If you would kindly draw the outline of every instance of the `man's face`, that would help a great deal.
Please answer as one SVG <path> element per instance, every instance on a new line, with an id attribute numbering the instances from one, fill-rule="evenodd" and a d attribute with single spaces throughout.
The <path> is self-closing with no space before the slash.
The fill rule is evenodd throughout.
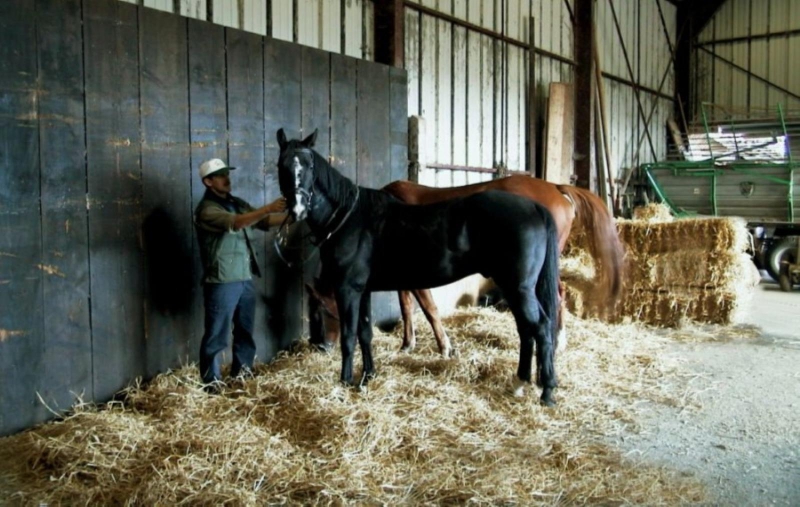
<path id="1" fill-rule="evenodd" d="M 231 183 L 228 170 L 221 170 L 203 179 L 204 184 L 218 194 L 225 195 L 231 192 Z"/>

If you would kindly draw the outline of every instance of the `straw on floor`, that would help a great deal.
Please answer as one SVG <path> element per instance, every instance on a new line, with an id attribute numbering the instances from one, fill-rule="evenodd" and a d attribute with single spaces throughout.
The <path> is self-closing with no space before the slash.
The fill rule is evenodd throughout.
<path id="1" fill-rule="evenodd" d="M 568 317 L 569 347 L 557 360 L 559 406 L 551 409 L 539 406 L 537 387 L 526 398 L 513 398 L 506 390 L 517 363 L 518 340 L 512 316 L 492 310 L 461 311 L 444 321 L 460 356 L 454 359 L 440 359 L 428 327 L 417 314 L 420 344 L 413 354 L 399 353 L 400 335 L 377 334 L 374 341 L 379 375 L 364 392 L 338 385 L 339 353 L 321 355 L 304 344 L 270 364 L 258 366 L 255 379 L 231 382 L 218 397 L 205 394 L 198 385 L 196 368 L 189 366 L 127 389 L 124 400 L 101 407 L 80 406 L 66 419 L 0 441 L 0 457 L 5 465 L 0 473 L 0 503 L 160 505 L 257 505 L 269 503 L 352 504 L 494 504 L 547 505 L 570 503 L 673 505 L 704 501 L 706 495 L 699 483 L 679 473 L 627 459 L 607 444 L 607 438 L 636 429 L 639 407 L 654 403 L 693 408 L 688 379 L 663 351 L 668 340 L 637 325 L 610 325 Z"/>

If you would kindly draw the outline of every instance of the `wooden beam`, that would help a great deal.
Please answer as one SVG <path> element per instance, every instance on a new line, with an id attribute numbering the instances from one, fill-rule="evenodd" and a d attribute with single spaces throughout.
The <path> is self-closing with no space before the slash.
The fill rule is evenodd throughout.
<path id="1" fill-rule="evenodd" d="M 375 61 L 398 68 L 404 68 L 404 0 L 374 0 L 374 7 L 375 21 L 374 25 L 375 53 Z"/>
<path id="2" fill-rule="evenodd" d="M 538 111 L 536 105 L 536 90 L 537 84 L 535 58 L 535 21 L 534 17 L 529 17 L 529 40 L 528 63 L 528 117 L 527 126 L 528 148 L 528 170 L 535 178 L 540 171 L 537 165 L 537 139 Z"/>
<path id="3" fill-rule="evenodd" d="M 469 30 L 486 36 L 494 40 L 500 41 L 519 48 L 526 50 L 530 49 L 530 43 L 509 37 L 499 32 L 487 29 L 475 24 L 421 5 L 406 0 L 405 5 L 408 8 L 437 19 L 446 21 L 456 26 L 463 27 Z M 544 56 L 572 66 L 576 65 L 576 62 L 567 57 L 539 48 L 534 47 L 533 51 L 538 55 Z"/>
<path id="4" fill-rule="evenodd" d="M 575 0 L 575 22 L 573 31 L 575 35 L 575 59 L 577 64 L 575 70 L 575 96 L 581 99 L 574 101 L 574 134 L 575 138 L 574 153 L 574 164 L 577 186 L 590 189 L 596 188 L 596 182 L 591 170 L 594 83 L 593 79 L 594 11 L 594 0 Z"/>
<path id="5" fill-rule="evenodd" d="M 711 0 L 704 2 L 681 2 L 677 10 L 677 27 L 686 26 L 686 34 L 678 40 L 675 62 L 675 77 L 677 97 L 676 106 L 676 117 L 681 114 L 681 109 L 687 112 L 690 117 L 693 116 L 691 90 L 691 75 L 692 47 L 700 33 L 721 6 L 725 0 Z"/>
<path id="6" fill-rule="evenodd" d="M 552 183 L 561 184 L 570 184 L 573 168 L 574 123 L 573 116 L 574 107 L 573 103 L 574 91 L 572 85 L 568 83 L 552 82 L 549 87 L 549 97 L 547 107 L 546 132 L 545 134 L 544 179 Z"/>

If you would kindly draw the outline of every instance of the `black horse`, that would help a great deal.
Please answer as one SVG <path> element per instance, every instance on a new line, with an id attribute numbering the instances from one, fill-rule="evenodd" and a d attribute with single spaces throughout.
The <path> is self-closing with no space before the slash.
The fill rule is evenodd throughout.
<path id="1" fill-rule="evenodd" d="M 294 220 L 306 221 L 319 247 L 323 275 L 335 290 L 341 325 L 342 382 L 353 384 L 353 354 L 357 334 L 363 358 L 362 384 L 373 376 L 375 371 L 372 354 L 371 292 L 421 289 L 441 286 L 475 273 L 492 278 L 502 290 L 516 321 L 521 343 L 519 361 L 514 390 L 519 396 L 530 381 L 535 338 L 537 362 L 537 380 L 543 388 L 541 399 L 544 404 L 553 405 L 552 392 L 556 385 L 553 355 L 557 305 L 558 255 L 557 231 L 552 217 L 544 207 L 530 200 L 501 191 L 489 191 L 432 205 L 407 205 L 384 192 L 357 186 L 337 171 L 313 149 L 317 131 L 303 140 L 288 140 L 282 128 L 276 133 L 280 151 L 278 166 L 280 189 Z"/>

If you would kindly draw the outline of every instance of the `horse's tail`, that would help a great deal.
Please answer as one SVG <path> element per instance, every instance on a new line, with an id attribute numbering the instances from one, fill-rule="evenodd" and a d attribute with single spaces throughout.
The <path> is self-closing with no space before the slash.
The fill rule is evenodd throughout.
<path id="1" fill-rule="evenodd" d="M 554 220 L 548 210 L 542 207 L 545 220 L 546 236 L 547 240 L 545 259 L 537 281 L 535 291 L 537 299 L 550 321 L 550 330 L 553 343 L 553 351 L 557 346 L 559 296 L 558 292 L 559 270 L 559 251 L 558 230 Z"/>
<path id="2" fill-rule="evenodd" d="M 596 264 L 596 275 L 606 293 L 599 297 L 613 305 L 621 292 L 624 267 L 624 251 L 621 243 L 613 216 L 609 211 L 605 203 L 596 195 L 588 190 L 568 185 L 558 185 L 558 189 L 572 199 L 575 205 L 576 216 L 572 231 L 581 230 L 586 234 L 589 251 Z"/>

